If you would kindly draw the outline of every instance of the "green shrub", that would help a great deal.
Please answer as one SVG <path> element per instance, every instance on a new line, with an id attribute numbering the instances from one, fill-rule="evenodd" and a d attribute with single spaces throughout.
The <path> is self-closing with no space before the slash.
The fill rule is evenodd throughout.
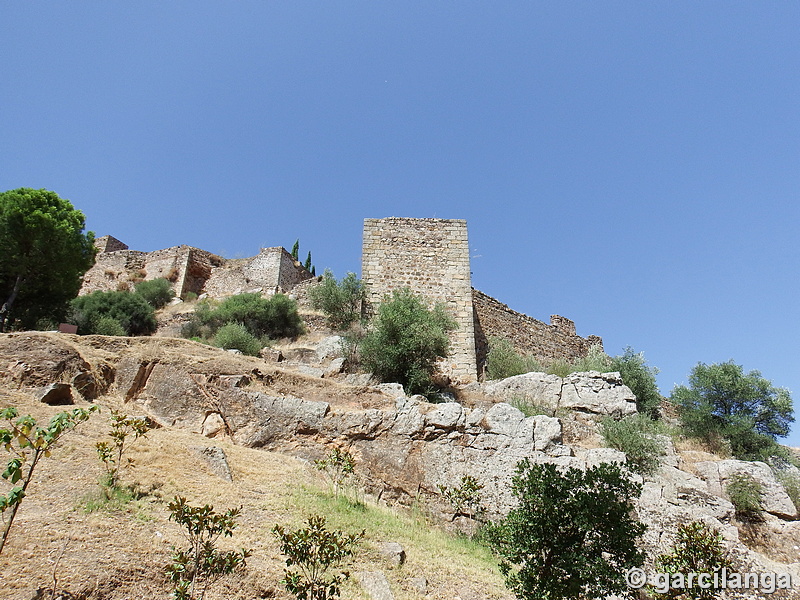
<path id="1" fill-rule="evenodd" d="M 392 297 L 386 297 L 378 310 L 378 315 L 361 342 L 360 355 L 363 366 L 383 381 L 401 383 L 408 393 L 428 392 L 432 388 L 431 377 L 435 370 L 436 359 L 446 357 L 449 347 L 448 332 L 456 327 L 455 322 L 440 304 L 429 310 L 420 298 L 407 289 L 392 292 Z"/>
<path id="2" fill-rule="evenodd" d="M 209 586 L 224 575 L 243 570 L 252 551 L 246 550 L 220 552 L 216 547 L 216 542 L 220 536 L 232 536 L 241 509 L 230 509 L 223 513 L 216 513 L 210 505 L 195 507 L 188 505 L 184 497 L 177 497 L 167 505 L 170 512 L 169 519 L 184 527 L 184 535 L 189 543 L 188 549 L 173 548 L 172 564 L 167 567 L 166 572 L 174 587 L 173 596 L 174 600 L 202 600 Z"/>
<path id="3" fill-rule="evenodd" d="M 150 280 L 146 280 L 135 284 L 135 293 L 139 295 L 147 301 L 153 308 L 157 309 L 161 308 L 171 301 L 174 295 L 171 284 L 167 279 L 161 278 Z"/>
<path id="4" fill-rule="evenodd" d="M 737 472 L 730 479 L 726 487 L 726 492 L 736 511 L 736 516 L 742 520 L 753 521 L 758 521 L 762 519 L 763 513 L 762 502 L 763 486 L 749 474 L 744 472 Z"/>
<path id="5" fill-rule="evenodd" d="M 778 480 L 784 488 L 786 492 L 789 496 L 796 508 L 796 509 L 800 511 L 800 477 L 796 473 L 791 472 L 787 469 L 782 469 L 773 469 Z"/>
<path id="6" fill-rule="evenodd" d="M 197 300 L 199 295 L 195 292 L 189 291 L 183 294 L 182 299 L 183 301 L 188 302 L 193 302 Z"/>
<path id="7" fill-rule="evenodd" d="M 687 435 L 711 442 L 721 437 L 729 443 L 734 457 L 743 460 L 768 460 L 771 456 L 782 453 L 775 438 L 788 435 L 790 425 L 794 420 L 791 396 L 787 389 L 775 387 L 756 370 L 745 374 L 742 367 L 730 361 L 711 365 L 700 363 L 694 367 L 689 378 L 689 386 L 677 386 L 672 392 L 671 399 L 679 408 L 682 426 Z"/>
<path id="8" fill-rule="evenodd" d="M 656 376 L 659 372 L 658 368 L 647 366 L 643 353 L 636 353 L 631 347 L 627 347 L 622 355 L 615 356 L 610 361 L 609 370 L 619 372 L 624 384 L 630 388 L 636 398 L 637 408 L 640 413 L 644 413 L 654 419 L 660 418 L 659 410 L 662 398 L 656 382 Z"/>
<path id="9" fill-rule="evenodd" d="M 350 271 L 341 281 L 337 282 L 331 271 L 326 269 L 321 283 L 309 290 L 309 298 L 314 309 L 320 310 L 326 315 L 329 326 L 336 330 L 345 330 L 361 318 L 361 310 L 362 302 L 365 296 L 365 290 L 362 282 Z"/>
<path id="10" fill-rule="evenodd" d="M 727 555 L 721 534 L 701 522 L 696 521 L 688 524 L 679 524 L 676 540 L 670 551 L 657 557 L 655 564 L 656 571 L 671 576 L 680 572 L 686 579 L 689 574 L 709 573 L 709 580 L 713 583 L 713 574 L 725 568 L 732 568 L 732 564 Z M 673 588 L 664 580 L 657 586 L 653 586 L 656 597 L 676 600 L 681 599 L 712 600 L 720 595 L 719 588 L 705 587 L 695 578 L 688 588 Z"/>
<path id="11" fill-rule="evenodd" d="M 131 417 L 112 409 L 111 414 L 111 428 L 109 435 L 111 442 L 104 441 L 95 443 L 98 456 L 104 466 L 106 473 L 103 480 L 102 485 L 106 498 L 110 500 L 118 485 L 120 473 L 124 466 L 129 466 L 133 464 L 133 460 L 128 458 L 123 462 L 126 441 L 130 435 L 135 440 L 146 435 L 151 428 L 147 420 L 142 418 Z"/>
<path id="12" fill-rule="evenodd" d="M 341 489 L 344 484 L 346 479 L 353 475 L 355 471 L 355 460 L 351 453 L 347 450 L 342 450 L 338 448 L 333 448 L 323 459 L 315 460 L 314 464 L 317 469 L 325 473 L 329 479 L 334 496 L 338 497 Z"/>
<path id="13" fill-rule="evenodd" d="M 0 411 L 0 418 L 6 421 L 7 425 L 0 429 L 0 445 L 13 456 L 8 461 L 1 477 L 7 480 L 14 486 L 4 494 L 0 494 L 0 513 L 10 510 L 7 517 L 3 517 L 4 528 L 0 537 L 0 554 L 3 549 L 20 504 L 26 495 L 27 489 L 33 477 L 34 471 L 40 460 L 50 456 L 52 447 L 58 442 L 63 435 L 81 423 L 89 419 L 91 413 L 99 409 L 96 405 L 85 409 L 78 408 L 59 413 L 52 417 L 46 428 L 38 427 L 35 419 L 29 415 L 19 417 L 17 409 L 11 406 Z"/>
<path id="14" fill-rule="evenodd" d="M 328 576 L 329 569 L 338 567 L 343 560 L 354 553 L 354 548 L 365 535 L 365 530 L 358 534 L 347 534 L 341 531 L 328 531 L 325 526 L 326 520 L 324 516 L 314 515 L 307 520 L 308 526 L 294 531 L 285 529 L 277 524 L 272 531 L 279 541 L 281 551 L 286 557 L 287 567 L 284 571 L 284 577 L 281 581 L 289 593 L 293 595 L 299 600 L 330 600 L 339 596 L 341 584 L 349 577 L 349 573 L 344 571 Z"/>
<path id="15" fill-rule="evenodd" d="M 539 362 L 532 356 L 519 354 L 508 339 L 497 337 L 489 337 L 489 351 L 487 355 L 487 362 L 486 377 L 491 380 L 500 379 L 531 372 L 539 372 L 543 370 Z"/>
<path id="16" fill-rule="evenodd" d="M 452 520 L 459 516 L 464 516 L 470 519 L 478 519 L 485 512 L 485 508 L 482 504 L 482 491 L 484 487 L 476 478 L 470 475 L 465 475 L 461 478 L 459 487 L 450 487 L 439 485 L 438 488 L 443 498 L 448 501 L 453 509 L 453 515 Z"/>
<path id="17" fill-rule="evenodd" d="M 81 296 L 72 300 L 71 305 L 73 321 L 78 327 L 81 334 L 90 334 L 99 333 L 98 328 L 102 319 L 112 319 L 118 322 L 126 335 L 149 335 L 156 331 L 157 326 L 153 307 L 137 294 L 125 291 L 116 291 L 110 292 L 96 291 L 88 295 Z M 103 325 L 106 329 L 113 328 L 108 320 Z"/>
<path id="18" fill-rule="evenodd" d="M 607 355 L 599 344 L 592 344 L 589 349 L 586 356 L 577 359 L 571 364 L 572 372 L 583 372 L 596 371 L 601 373 L 605 373 L 614 371 L 613 364 L 613 360 Z"/>
<path id="19" fill-rule="evenodd" d="M 585 471 L 573 468 L 559 470 L 554 464 L 533 464 L 526 460 L 518 464 L 511 488 L 519 504 L 501 521 L 489 527 L 484 534 L 501 558 L 501 571 L 506 579 L 506 584 L 518 598 L 526 600 L 552 600 L 603 597 L 610 594 L 623 594 L 627 592 L 624 576 L 626 569 L 643 564 L 644 555 L 637 547 L 637 541 L 646 527 L 633 519 L 633 500 L 641 493 L 641 485 L 632 481 L 619 465 L 604 463 Z"/>
<path id="20" fill-rule="evenodd" d="M 127 334 L 124 327 L 122 325 L 118 320 L 112 317 L 107 316 L 99 319 L 94 326 L 94 333 L 98 335 L 117 336 L 126 336 Z"/>
<path id="21" fill-rule="evenodd" d="M 295 337 L 303 332 L 302 322 L 297 311 L 297 306 L 295 301 L 282 294 L 276 294 L 269 298 L 262 298 L 258 293 L 233 295 L 220 303 L 218 307 L 205 311 L 201 308 L 200 317 L 215 330 L 228 323 L 241 323 L 253 335 L 257 337 L 266 336 L 273 339 L 284 337 Z"/>
<path id="22" fill-rule="evenodd" d="M 611 418 L 604 418 L 601 423 L 601 433 L 606 444 L 610 447 L 625 453 L 627 457 L 627 463 L 631 470 L 645 476 L 653 475 L 658 469 L 660 465 L 659 457 L 665 454 L 664 446 L 656 437 L 659 433 L 660 426 L 646 415 L 640 414 L 634 414 L 618 421 Z"/>
<path id="23" fill-rule="evenodd" d="M 215 345 L 221 348 L 228 349 L 235 349 L 240 351 L 244 354 L 252 356 L 258 356 L 263 346 L 259 339 L 252 335 L 245 326 L 239 323 L 227 323 L 218 330 L 214 338 Z"/>

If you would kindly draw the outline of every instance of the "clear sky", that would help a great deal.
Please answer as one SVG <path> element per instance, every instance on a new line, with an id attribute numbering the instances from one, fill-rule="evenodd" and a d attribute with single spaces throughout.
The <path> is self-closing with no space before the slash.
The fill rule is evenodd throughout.
<path id="1" fill-rule="evenodd" d="M 256 255 L 260 246 L 290 245 L 299 237 L 302 259 L 310 249 L 318 271 L 359 272 L 362 219 L 394 216 L 468 219 L 474 286 L 540 321 L 556 313 L 575 320 L 579 335 L 600 334 L 610 355 L 632 346 L 660 369 L 659 386 L 666 396 L 698 364 L 732 360 L 791 390 L 800 407 L 800 254 L 797 237 L 800 206 L 800 2 L 712 2 L 301 2 L 184 2 L 4 2 L 0 8 L 0 190 L 27 187 L 53 189 L 82 210 L 96 235 L 112 234 L 139 251 L 188 244 L 230 257 Z M 800 447 L 800 425 L 788 441 Z"/>

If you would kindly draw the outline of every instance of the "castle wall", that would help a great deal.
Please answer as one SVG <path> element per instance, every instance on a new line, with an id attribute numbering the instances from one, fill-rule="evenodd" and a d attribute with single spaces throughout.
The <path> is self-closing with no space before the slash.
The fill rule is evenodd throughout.
<path id="1" fill-rule="evenodd" d="M 362 279 L 365 285 L 369 305 L 373 307 L 379 304 L 385 295 L 403 288 L 408 288 L 431 303 L 442 302 L 459 326 L 451 334 L 451 350 L 445 370 L 464 382 L 475 380 L 477 376 L 467 225 L 465 220 L 429 219 L 417 219 L 392 217 L 383 219 L 365 219 L 363 232 Z"/>
<path id="2" fill-rule="evenodd" d="M 559 359 L 574 360 L 585 356 L 592 345 L 599 345 L 602 349 L 602 339 L 597 336 L 589 336 L 585 339 L 577 335 L 574 322 L 557 314 L 552 316 L 549 325 L 511 309 L 506 305 L 480 291 L 472 289 L 472 294 L 475 322 L 475 343 L 477 358 L 477 363 L 482 370 L 485 364 L 488 351 L 488 339 L 494 336 L 507 339 L 519 353 L 534 355 L 541 363 L 547 364 Z"/>
<path id="3" fill-rule="evenodd" d="M 312 278 L 311 274 L 301 265 L 282 247 L 262 248 L 258 255 L 253 258 L 229 260 L 221 267 L 214 269 L 205 284 L 205 291 L 212 297 L 222 297 L 250 291 L 256 291 L 269 294 L 288 291 L 301 282 Z"/>

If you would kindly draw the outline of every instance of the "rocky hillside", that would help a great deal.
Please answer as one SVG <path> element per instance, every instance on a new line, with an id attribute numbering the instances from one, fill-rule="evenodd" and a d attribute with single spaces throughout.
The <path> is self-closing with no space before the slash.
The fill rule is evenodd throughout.
<path id="1" fill-rule="evenodd" d="M 245 357 L 176 338 L 123 338 L 19 332 L 0 336 L 0 405 L 20 404 L 42 417 L 58 409 L 37 402 L 37 389 L 54 382 L 69 384 L 74 403 L 92 402 L 147 416 L 161 427 L 138 443 L 128 480 L 136 482 L 142 497 L 123 513 L 82 513 L 81 498 L 95 491 L 99 468 L 92 445 L 107 428 L 107 416 L 92 417 L 46 465 L 12 532 L 12 545 L 0 558 L 2 597 L 26 599 L 58 578 L 64 588 L 89 598 L 166 597 L 165 584 L 159 577 L 169 559 L 169 544 L 179 542 L 178 529 L 166 520 L 164 500 L 179 492 L 196 502 L 246 506 L 238 543 L 255 546 L 251 569 L 241 582 L 228 582 L 220 598 L 286 597 L 277 585 L 282 561 L 268 529 L 276 522 L 298 522 L 311 506 L 344 524 L 356 522 L 350 510 L 313 491 L 316 474 L 309 464 L 337 446 L 354 454 L 361 487 L 378 506 L 367 503 L 368 541 L 355 570 L 382 574 L 396 598 L 509 598 L 490 556 L 478 547 L 425 525 L 420 514 L 439 526 L 469 530 L 473 523 L 455 515 L 440 495 L 438 486 L 455 486 L 465 474 L 481 482 L 489 517 L 499 517 L 511 507 L 509 480 L 519 459 L 581 467 L 608 461 L 626 461 L 625 454 L 603 447 L 597 429 L 597 418 L 635 413 L 635 399 L 616 374 L 582 373 L 564 378 L 536 373 L 455 389 L 451 401 L 432 404 L 420 396 L 407 397 L 397 384 L 374 385 L 367 376 L 343 373 L 335 338 L 317 335 L 274 349 L 261 358 Z M 636 516 L 649 526 L 643 544 L 651 557 L 671 544 L 678 524 L 701 519 L 722 532 L 740 571 L 792 572 L 800 583 L 800 522 L 791 500 L 766 464 L 724 460 L 692 446 L 663 439 L 668 451 L 657 474 L 645 481 Z M 724 489 L 733 472 L 749 471 L 764 487 L 765 522 L 758 524 L 738 523 Z M 407 558 L 402 567 L 380 552 L 387 541 L 403 544 Z M 547 415 L 526 416 L 508 402 L 521 399 L 546 408 Z M 380 508 L 386 505 L 413 507 L 416 520 Z M 347 597 L 369 596 L 352 583 Z M 778 591 L 773 598 L 795 596 Z"/>

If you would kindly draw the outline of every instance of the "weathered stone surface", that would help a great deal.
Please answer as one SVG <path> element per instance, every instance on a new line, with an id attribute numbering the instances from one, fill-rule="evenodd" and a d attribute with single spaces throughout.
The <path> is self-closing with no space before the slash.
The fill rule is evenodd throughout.
<path id="1" fill-rule="evenodd" d="M 408 582 L 411 588 L 421 595 L 426 595 L 428 592 L 428 582 L 427 578 L 423 576 L 410 578 Z"/>
<path id="2" fill-rule="evenodd" d="M 735 460 L 723 460 L 710 462 L 700 462 L 695 464 L 695 468 L 700 476 L 707 482 L 709 491 L 715 495 L 727 498 L 726 488 L 736 473 L 744 473 L 753 477 L 762 487 L 762 507 L 767 512 L 781 517 L 793 519 L 797 517 L 797 511 L 793 503 L 783 487 L 776 479 L 770 467 L 763 462 L 750 462 Z"/>
<path id="3" fill-rule="evenodd" d="M 635 395 L 623 384 L 618 373 L 608 373 L 602 374 L 598 372 L 574 373 L 563 379 L 558 376 L 532 372 L 482 384 L 480 388 L 487 394 L 507 401 L 520 400 L 545 407 L 551 410 L 565 409 L 587 413 L 594 415 L 619 417 L 636 413 Z"/>
<path id="4" fill-rule="evenodd" d="M 218 436 L 216 435 L 224 434 L 226 430 L 226 424 L 219 412 L 212 412 L 207 415 L 203 422 L 201 430 L 202 435 L 211 438 Z"/>
<path id="5" fill-rule="evenodd" d="M 609 373 L 589 372 L 587 373 L 574 373 L 567 376 L 564 380 L 564 384 L 559 404 L 559 408 L 590 413 L 605 416 L 621 417 L 636 413 L 636 401 L 635 397 L 629 388 L 623 385 L 619 373 Z"/>
<path id="6" fill-rule="evenodd" d="M 405 563 L 406 557 L 405 551 L 401 544 L 394 542 L 378 542 L 376 545 L 377 550 L 392 563 L 399 566 Z"/>
<path id="7" fill-rule="evenodd" d="M 323 339 L 317 344 L 316 351 L 316 357 L 319 362 L 333 359 L 342 356 L 342 347 L 343 337 L 336 335 L 332 335 Z"/>
<path id="8" fill-rule="evenodd" d="M 394 600 L 388 581 L 385 575 L 382 571 L 364 571 L 356 573 L 356 578 L 369 597 L 373 600 Z"/>
<path id="9" fill-rule="evenodd" d="M 329 378 L 333 377 L 343 372 L 346 359 L 342 357 L 332 359 L 329 364 L 324 370 L 324 377 Z"/>
<path id="10" fill-rule="evenodd" d="M 72 396 L 72 389 L 69 384 L 61 383 L 53 383 L 37 391 L 37 399 L 41 402 L 50 405 L 69 405 L 74 404 Z"/>
<path id="11" fill-rule="evenodd" d="M 233 481 L 232 473 L 227 458 L 226 454 L 222 448 L 214 446 L 210 447 L 193 447 L 192 449 L 201 456 L 215 475 L 229 482 Z"/>
<path id="12" fill-rule="evenodd" d="M 375 385 L 375 388 L 385 393 L 393 398 L 398 397 L 404 397 L 405 393 L 404 389 L 402 385 L 398 383 L 383 383 Z"/>
<path id="13" fill-rule="evenodd" d="M 281 350 L 266 347 L 259 350 L 259 356 L 268 361 L 275 362 L 280 362 L 284 360 L 284 356 Z"/>

